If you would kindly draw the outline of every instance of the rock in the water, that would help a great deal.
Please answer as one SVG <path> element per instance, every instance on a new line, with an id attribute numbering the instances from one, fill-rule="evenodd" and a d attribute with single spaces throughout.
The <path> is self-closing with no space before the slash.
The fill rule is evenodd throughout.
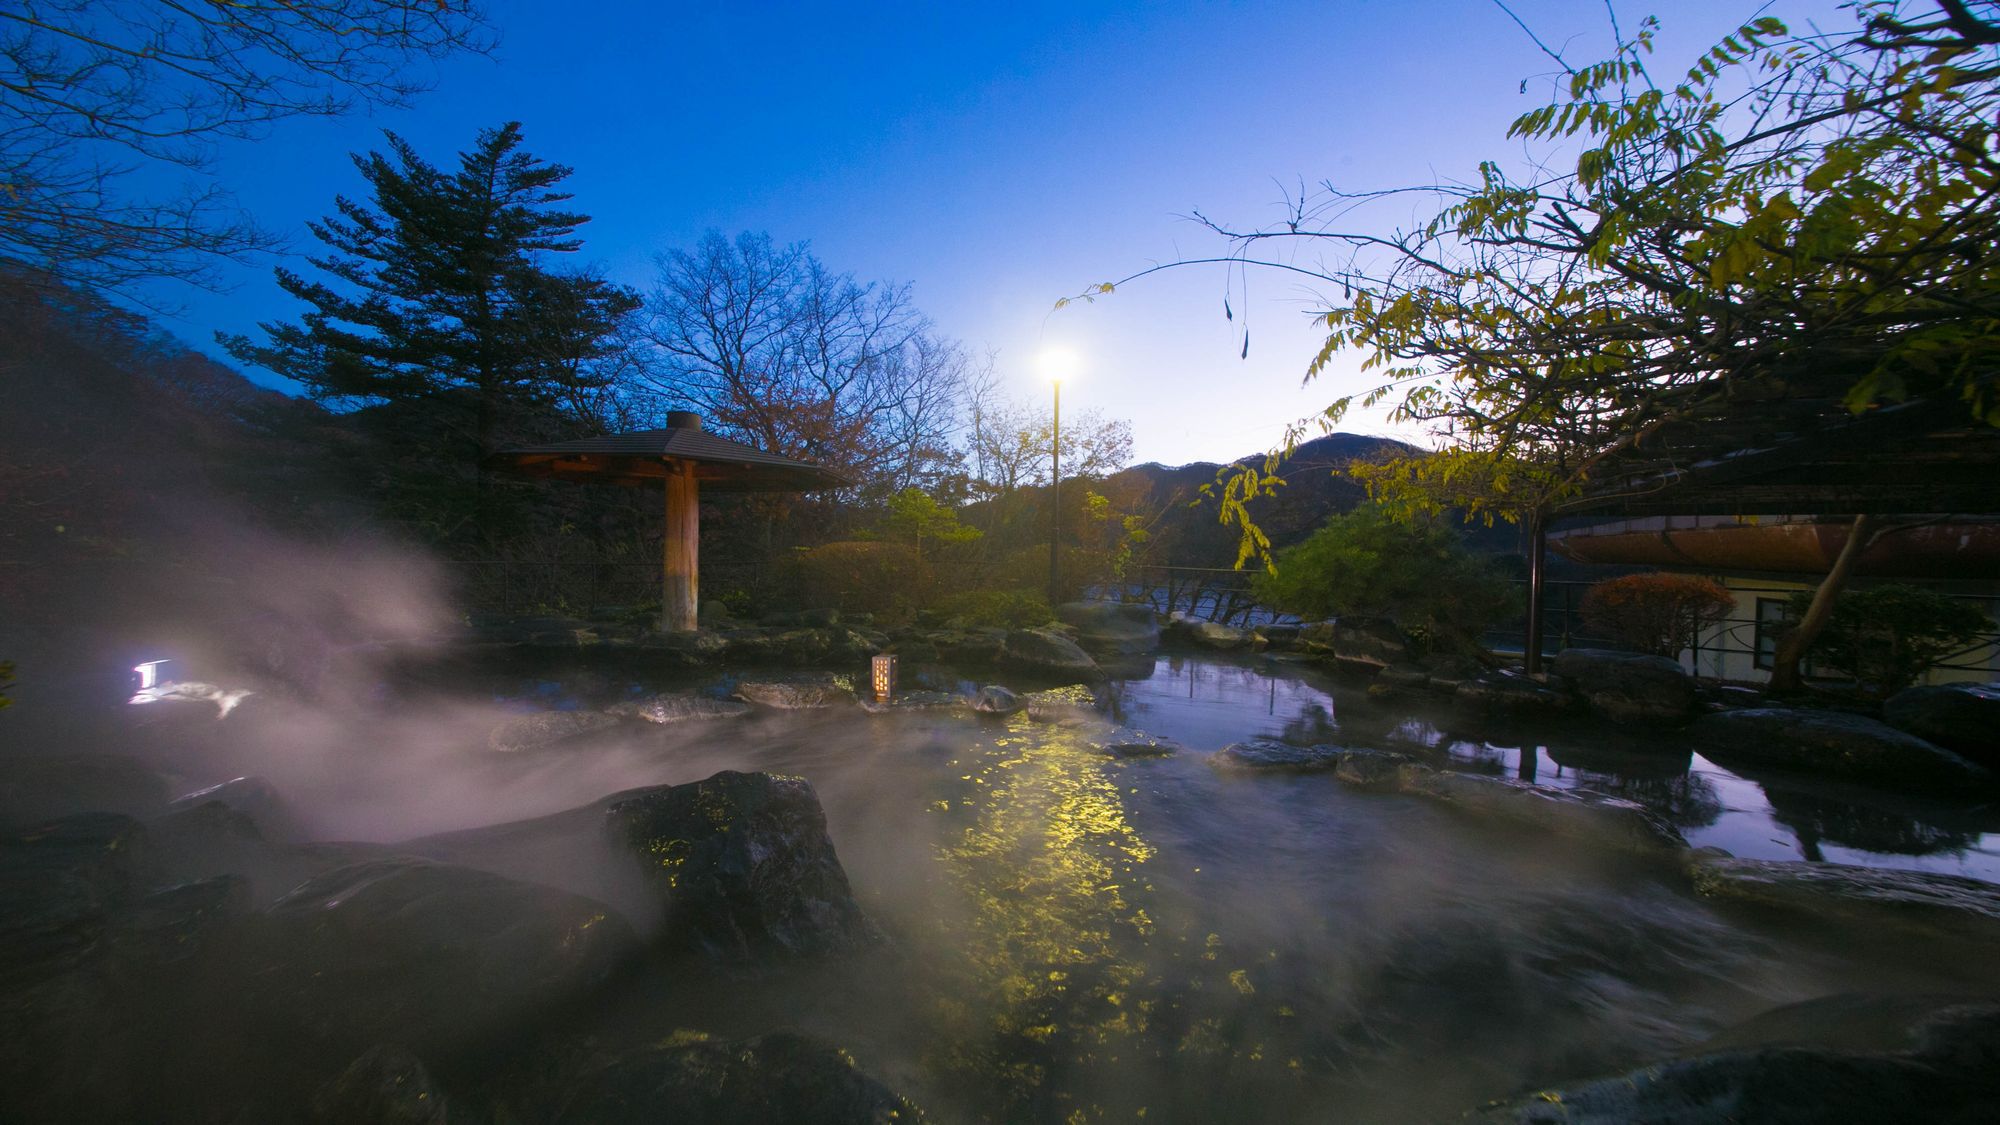
<path id="1" fill-rule="evenodd" d="M 225 879 L 144 894 L 147 832 L 136 820 L 115 814 L 94 813 L 65 818 L 0 838 L 0 1122 L 201 1120 L 162 1108 L 173 1100 L 146 1082 L 166 1048 L 159 1040 L 160 997 L 179 988 L 191 961 L 215 946 L 215 938 L 246 906 L 239 881 Z"/>
<path id="2" fill-rule="evenodd" d="M 857 702 L 854 692 L 844 684 L 829 681 L 744 681 L 739 683 L 732 694 L 734 699 L 758 706 L 779 710 L 802 710 L 849 706 Z"/>
<path id="3" fill-rule="evenodd" d="M 1376 676 L 1372 686 L 1379 686 L 1391 689 L 1413 689 L 1425 687 L 1431 683 L 1431 674 L 1429 670 L 1419 665 L 1391 665 L 1383 669 Z"/>
<path id="4" fill-rule="evenodd" d="M 1697 700 L 1693 679 L 1677 662 L 1660 656 L 1586 648 L 1570 648 L 1558 653 L 1551 666 L 1555 674 L 1569 680 L 1595 711 L 1614 722 L 1678 723 L 1692 716 Z"/>
<path id="5" fill-rule="evenodd" d="M 1022 698 L 1030 718 L 1033 722 L 1063 726 L 1077 726 L 1101 722 L 1095 693 L 1088 685 L 1075 684 L 1027 693 Z"/>
<path id="6" fill-rule="evenodd" d="M 986 685 L 971 697 L 970 707 L 976 713 L 1001 717 L 1012 715 L 1024 709 L 1026 705 L 1010 690 L 1000 685 Z"/>
<path id="7" fill-rule="evenodd" d="M 363 1053 L 344 1072 L 321 1088 L 312 1104 L 314 1125 L 346 1125 L 365 1121 L 374 1125 L 446 1125 L 450 1118 L 445 1097 L 421 1061 L 401 1047 L 379 1045 Z"/>
<path id="8" fill-rule="evenodd" d="M 1492 713 L 1520 715 L 1543 715 L 1560 713 L 1569 709 L 1572 699 L 1568 694 L 1527 676 L 1500 670 L 1460 683 L 1454 692 L 1454 698 L 1461 704 Z"/>
<path id="9" fill-rule="evenodd" d="M 945 631 L 929 634 L 927 638 L 937 651 L 940 658 L 949 662 L 979 666 L 999 663 L 1005 653 L 1008 631 L 997 627 L 958 631 Z"/>
<path id="10" fill-rule="evenodd" d="M 141 898 L 120 914 L 112 937 L 118 953 L 128 964 L 163 966 L 186 961 L 205 953 L 212 943 L 221 940 L 227 923 L 249 912 L 252 901 L 249 881 L 229 874 L 172 886 Z"/>
<path id="11" fill-rule="evenodd" d="M 1281 649 L 1290 648 L 1297 642 L 1302 626 L 1295 623 L 1272 623 L 1258 626 L 1253 630 L 1254 636 L 1262 644 Z"/>
<path id="12" fill-rule="evenodd" d="M 1891 697 L 1884 705 L 1884 718 L 1890 725 L 1958 754 L 1986 768 L 2000 770 L 2000 684 L 1953 684 L 1910 687 Z"/>
<path id="13" fill-rule="evenodd" d="M 726 632 L 704 627 L 693 630 L 654 634 L 649 640 L 649 646 L 679 655 L 688 666 L 696 666 L 720 658 L 726 653 L 735 655 L 738 647 L 732 631 Z"/>
<path id="14" fill-rule="evenodd" d="M 638 939 L 626 921 L 596 900 L 474 869 L 413 858 L 394 858 L 351 865 L 314 877 L 278 901 L 266 915 L 260 953 L 244 976 L 256 985 L 264 1018 L 283 1021 L 328 1047 L 357 1052 L 377 1043 L 394 1042 L 420 1052 L 452 1050 L 586 995 L 638 950 Z"/>
<path id="15" fill-rule="evenodd" d="M 864 700 L 861 705 L 864 710 L 876 713 L 951 710 L 966 705 L 965 697 L 951 692 L 922 689 L 897 693 L 888 703 L 879 703 L 872 700 Z"/>
<path id="16" fill-rule="evenodd" d="M 1218 765 L 1247 769 L 1281 771 L 1308 771 L 1329 770 L 1337 767 L 1343 747 L 1331 745 L 1300 746 L 1269 738 L 1256 738 L 1226 746 L 1215 755 L 1213 761 Z"/>
<path id="17" fill-rule="evenodd" d="M 1060 633 L 1047 629 L 1018 629 L 1007 632 L 1001 655 L 1002 663 L 1036 674 L 1068 678 L 1099 679 L 1102 673 L 1096 662 L 1072 641 Z"/>
<path id="18" fill-rule="evenodd" d="M 1295 645 L 1300 650 L 1329 657 L 1357 669 L 1380 668 L 1409 662 L 1411 658 L 1408 637 L 1394 622 L 1385 618 L 1348 617 L 1335 620 L 1310 623 L 1301 625 Z"/>
<path id="19" fill-rule="evenodd" d="M 1622 1075 L 1540 1091 L 1482 1109 L 1465 1120 L 1520 1125 L 1621 1125 L 1632 1122 L 1715 1125 L 1754 1121 L 1766 1125 L 1814 1125 L 1821 1122 L 1970 1122 L 1993 1119 L 2000 1097 L 2000 1005 L 1967 1004 L 1936 1013 L 1914 1031 L 1915 1046 L 1905 1051 L 1843 1051 L 1824 1048 L 1781 1046 L 1719 1052 L 1654 1065 Z"/>
<path id="20" fill-rule="evenodd" d="M 0 841 L 0 966 L 0 975 L 39 980 L 65 970 L 96 952 L 107 933 L 113 914 L 135 899 L 139 888 L 139 868 L 146 837 L 144 827 L 130 817 L 105 813 L 85 813 L 48 822 Z"/>
<path id="21" fill-rule="evenodd" d="M 1727 765 L 1737 761 L 1899 789 L 1948 791 L 1992 781 L 1992 772 L 1933 744 L 1872 719 L 1844 713 L 1784 708 L 1765 708 L 1721 712 L 1701 718 L 1690 730 L 1703 754 Z"/>
<path id="22" fill-rule="evenodd" d="M 146 817 L 163 811 L 172 795 L 167 778 L 137 760 L 115 755 L 35 755 L 10 753 L 0 756 L 0 827 L 22 827 L 79 813 L 96 812 Z"/>
<path id="23" fill-rule="evenodd" d="M 204 804 L 215 803 L 241 814 L 254 822 L 260 838 L 276 841 L 303 839 L 305 834 L 288 802 L 268 780 L 254 776 L 243 776 L 191 792 L 174 800 L 170 807 L 176 812 L 194 809 Z"/>
<path id="24" fill-rule="evenodd" d="M 1179 753 L 1185 748 L 1173 740 L 1125 728 L 1120 728 L 1090 741 L 1105 753 L 1113 757 L 1128 758 L 1168 757 Z"/>
<path id="25" fill-rule="evenodd" d="M 610 834 L 645 866 L 664 903 L 666 943 L 737 961 L 768 954 L 800 956 L 842 951 L 875 941 L 878 933 L 856 903 L 827 831 L 823 812 L 809 783 L 802 778 L 724 771 L 700 782 L 635 791 L 608 800 L 605 815 Z"/>
<path id="26" fill-rule="evenodd" d="M 495 751 L 509 753 L 540 748 L 618 725 L 621 721 L 619 716 L 603 712 L 578 710 L 542 712 L 517 716 L 504 721 L 495 727 L 488 736 L 489 747 Z"/>
<path id="27" fill-rule="evenodd" d="M 657 1045 L 625 1054 L 577 1081 L 553 1119 L 560 1125 L 653 1125 L 664 1122 L 699 1122 L 705 1125 L 762 1125 L 784 1121 L 820 1125 L 882 1125 L 923 1120 L 917 1108 L 856 1068 L 842 1051 L 796 1034 L 775 1033 L 735 1042 L 702 1041 Z"/>
<path id="28" fill-rule="evenodd" d="M 666 724 L 687 721 L 740 717 L 751 713 L 751 707 L 742 702 L 719 700 L 705 696 L 682 693 L 665 693 L 644 700 L 620 703 L 607 709 L 607 714 L 634 718 L 657 724 Z"/>
<path id="29" fill-rule="evenodd" d="M 1785 907 L 1824 916 L 1842 916 L 1874 921 L 1893 921 L 1928 930 L 2000 937 L 2000 885 L 1953 874 L 1836 864 L 1740 859 L 1706 849 L 1690 854 L 1688 871 L 1697 890 L 1704 895 Z"/>
<path id="30" fill-rule="evenodd" d="M 1717 1033 L 1687 1053 L 1691 1055 L 1777 1046 L 1806 1046 L 1848 1051 L 1904 1051 L 1921 1048 L 1932 1023 L 1940 1017 L 1950 1018 L 1950 1010 L 1983 1001 L 1962 995 L 1885 993 L 1837 993 L 1768 1010 Z"/>
<path id="31" fill-rule="evenodd" d="M 1247 647 L 1253 643 L 1254 637 L 1251 631 L 1212 621 L 1196 620 L 1188 623 L 1185 628 L 1185 635 L 1194 643 L 1204 647 L 1226 651 Z"/>
<path id="32" fill-rule="evenodd" d="M 1360 749 L 1354 749 L 1341 753 L 1334 768 L 1334 776 L 1344 784 L 1357 789 L 1381 792 L 1398 791 L 1401 787 L 1401 767 L 1410 761 L 1406 755 L 1389 752 Z"/>
<path id="33" fill-rule="evenodd" d="M 1125 655 L 1149 653 L 1159 648 L 1160 634 L 1157 618 L 1150 605 L 1141 603 L 1093 602 L 1071 602 L 1058 606 L 1057 613 L 1061 620 L 1077 628 L 1079 645 L 1090 652 Z"/>
<path id="34" fill-rule="evenodd" d="M 1449 656 L 1431 660 L 1427 666 L 1429 677 L 1429 688 L 1443 692 L 1455 692 L 1459 686 L 1469 681 L 1476 680 L 1485 675 L 1489 669 L 1475 660 L 1460 656 Z"/>
<path id="35" fill-rule="evenodd" d="M 1550 789 L 1530 783 L 1434 769 L 1413 763 L 1401 766 L 1398 785 L 1402 792 L 1427 797 L 1483 817 L 1644 854 L 1682 850 L 1687 846 L 1677 829 L 1638 803 L 1585 790 Z"/>

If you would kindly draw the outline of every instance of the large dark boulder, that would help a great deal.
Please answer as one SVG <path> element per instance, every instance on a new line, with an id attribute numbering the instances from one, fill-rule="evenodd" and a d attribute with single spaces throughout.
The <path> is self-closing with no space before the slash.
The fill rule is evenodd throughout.
<path id="1" fill-rule="evenodd" d="M 532 713 L 516 716 L 502 721 L 489 733 L 488 742 L 491 749 L 498 752 L 510 753 L 542 748 L 617 726 L 622 721 L 619 716 L 599 711 L 573 710 Z"/>
<path id="2" fill-rule="evenodd" d="M 1252 646 L 1256 639 L 1252 631 L 1218 622 L 1205 620 L 1188 620 L 1183 627 L 1183 634 L 1191 642 L 1202 647 L 1224 651 L 1231 651 Z"/>
<path id="3" fill-rule="evenodd" d="M 1623 851 L 1647 855 L 1675 852 L 1687 846 L 1677 829 L 1639 803 L 1586 790 L 1553 789 L 1526 782 L 1434 769 L 1417 763 L 1405 763 L 1397 771 L 1400 792 L 1426 797 L 1480 818 L 1585 841 Z"/>
<path id="4" fill-rule="evenodd" d="M 1784 1045 L 1723 1051 L 1658 1064 L 1625 1074 L 1538 1091 L 1477 1111 L 1466 1120 L 1521 1125 L 1648 1122 L 1700 1125 L 1758 1122 L 1764 1125 L 1816 1125 L 1821 1122 L 1975 1122 L 2000 1116 L 2000 1007 L 1987 1003 L 1950 1007 L 1933 1015 L 1912 1031 L 1913 1045 L 1903 1050 L 1850 1050 Z"/>
<path id="5" fill-rule="evenodd" d="M 216 804 L 238 813 L 254 822 L 258 836 L 274 841 L 302 840 L 307 834 L 290 804 L 268 780 L 254 776 L 243 776 L 190 792 L 174 800 L 169 808 L 174 812 L 193 810 L 205 804 Z"/>
<path id="6" fill-rule="evenodd" d="M 1084 679 L 1100 679 L 1102 674 L 1098 664 L 1074 642 L 1056 631 L 1048 629 L 1018 629 L 1007 632 L 1001 655 L 1002 664 L 1034 674 L 1057 678 Z"/>
<path id="7" fill-rule="evenodd" d="M 688 693 L 662 693 L 643 700 L 620 703 L 607 708 L 607 713 L 658 724 L 670 724 L 690 721 L 741 717 L 751 713 L 751 707 L 746 703 L 722 700 Z"/>
<path id="8" fill-rule="evenodd" d="M 703 1041 L 652 1046 L 625 1054 L 576 1081 L 553 1119 L 560 1125 L 653 1125 L 664 1122 L 699 1122 L 705 1125 L 764 1125 L 783 1121 L 819 1125 L 882 1125 L 923 1120 L 919 1109 L 860 1071 L 842 1051 L 797 1034 L 775 1033 L 735 1042 Z"/>
<path id="9" fill-rule="evenodd" d="M 1226 746 L 1210 759 L 1216 766 L 1251 770 L 1289 772 L 1309 772 L 1335 769 L 1344 748 L 1333 745 L 1301 746 L 1270 738 L 1254 738 Z"/>
<path id="10" fill-rule="evenodd" d="M 1124 655 L 1150 653 L 1160 646 L 1160 632 L 1157 617 L 1151 606 L 1143 603 L 1091 602 L 1069 602 L 1058 607 L 1057 613 L 1060 620 L 1077 628 L 1079 646 L 1091 652 Z"/>
<path id="11" fill-rule="evenodd" d="M 358 863 L 316 876 L 279 900 L 264 917 L 257 951 L 243 974 L 263 1017 L 336 1051 L 357 1052 L 377 1043 L 394 1042 L 421 1053 L 455 1050 L 536 1019 L 544 1012 L 583 998 L 639 950 L 638 938 L 625 920 L 596 900 L 466 867 L 406 857 Z"/>
<path id="12" fill-rule="evenodd" d="M 1836 864 L 1742 859 L 1705 849 L 1689 855 L 1688 872 L 1697 891 L 1706 896 L 1780 907 L 1826 918 L 1846 917 L 1877 925 L 1887 923 L 1934 932 L 1966 934 L 1989 940 L 2000 937 L 2000 885 L 1955 874 Z"/>
<path id="13" fill-rule="evenodd" d="M 1408 637 L 1394 622 L 1385 618 L 1350 617 L 1301 625 L 1294 646 L 1298 650 L 1328 657 L 1359 670 L 1375 670 L 1412 661 Z"/>
<path id="14" fill-rule="evenodd" d="M 1949 750 L 1990 769 L 2000 770 L 2000 684 L 1956 684 L 1909 687 L 1888 699 L 1882 713 L 1890 725 Z"/>
<path id="15" fill-rule="evenodd" d="M 996 717 L 1007 717 L 1025 709 L 1026 705 L 1014 692 L 1000 685 L 985 685 L 970 698 L 970 707 L 975 713 Z"/>
<path id="16" fill-rule="evenodd" d="M 95 952 L 106 937 L 115 913 L 139 897 L 146 834 L 143 825 L 127 816 L 89 812 L 42 824 L 0 840 L 0 985 L 39 980 L 74 967 Z"/>
<path id="17" fill-rule="evenodd" d="M 445 1125 L 451 1118 L 446 1097 L 422 1062 L 404 1048 L 380 1044 L 363 1053 L 338 1076 L 322 1086 L 311 1105 L 313 1125 L 347 1125 L 364 1121 L 372 1125 Z"/>
<path id="18" fill-rule="evenodd" d="M 1675 661 L 1660 656 L 1574 647 L 1556 655 L 1551 671 L 1569 681 L 1595 711 L 1611 720 L 1621 722 L 1676 723 L 1687 721 L 1696 708 L 1697 698 L 1693 678 Z"/>
<path id="19" fill-rule="evenodd" d="M 173 794 L 168 780 L 156 770 L 132 758 L 113 755 L 25 755 L 0 753 L 0 828 L 18 828 L 79 813 L 98 812 L 147 818 L 164 810 Z"/>
<path id="20" fill-rule="evenodd" d="M 983 666 L 1002 662 L 1008 639 L 1008 631 L 1000 628 L 979 628 L 959 630 L 945 630 L 927 634 L 925 638 L 934 646 L 940 659 L 955 664 Z"/>
<path id="21" fill-rule="evenodd" d="M 821 680 L 746 681 L 738 683 L 733 692 L 733 698 L 744 703 L 775 710 L 806 710 L 854 706 L 858 700 L 851 688 L 829 679 Z"/>
<path id="22" fill-rule="evenodd" d="M 1991 771 L 1924 740 L 1862 715 L 1791 708 L 1763 708 L 1721 712 L 1700 718 L 1689 730 L 1702 754 L 1727 766 L 1738 762 L 1824 776 L 1894 789 L 1952 791 L 1991 782 Z"/>
<path id="23" fill-rule="evenodd" d="M 194 961 L 228 960 L 226 936 L 248 908 L 248 892 L 240 879 L 220 878 L 146 893 L 147 832 L 137 821 L 113 814 L 84 814 L 44 824 L 0 840 L 0 1121 L 160 1120 L 161 1093 L 151 1086 L 180 1037 L 160 1015 L 161 998 L 192 974 Z"/>
<path id="24" fill-rule="evenodd" d="M 1507 670 L 1497 670 L 1460 683 L 1453 692 L 1453 699 L 1461 706 L 1480 713 L 1510 716 L 1545 716 L 1563 713 L 1572 707 L 1575 698 L 1559 687 L 1525 675 Z"/>
<path id="25" fill-rule="evenodd" d="M 732 961 L 772 955 L 802 956 L 849 950 L 875 941 L 879 934 L 857 905 L 826 829 L 824 814 L 811 785 L 801 778 L 725 771 L 699 782 L 637 791 L 606 800 L 604 813 L 611 837 L 642 862 L 664 905 L 664 942 Z"/>

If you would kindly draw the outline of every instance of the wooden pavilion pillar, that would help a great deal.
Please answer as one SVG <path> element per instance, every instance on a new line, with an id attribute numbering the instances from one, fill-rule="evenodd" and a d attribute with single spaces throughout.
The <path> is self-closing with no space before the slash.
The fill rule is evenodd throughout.
<path id="1" fill-rule="evenodd" d="M 668 459 L 665 481 L 665 533 L 663 537 L 663 572 L 661 630 L 667 632 L 688 632 L 698 628 L 699 491 L 693 463 L 679 459 Z"/>

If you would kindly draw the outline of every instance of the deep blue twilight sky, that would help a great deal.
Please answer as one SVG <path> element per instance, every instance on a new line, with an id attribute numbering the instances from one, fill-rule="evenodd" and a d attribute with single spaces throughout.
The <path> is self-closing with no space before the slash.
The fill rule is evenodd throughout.
<path id="1" fill-rule="evenodd" d="M 1250 274 L 1247 293 L 1213 266 L 1166 272 L 1097 302 L 1051 313 L 1054 299 L 1167 259 L 1212 255 L 1222 244 L 1184 217 L 1194 210 L 1245 227 L 1280 218 L 1286 190 L 1330 179 L 1352 190 L 1473 177 L 1478 160 L 1518 153 L 1503 138 L 1508 121 L 1547 96 L 1553 65 L 1493 0 L 1257 0 L 1243 3 L 709 4 L 492 0 L 502 44 L 494 58 L 454 60 L 410 111 L 333 121 L 296 121 L 223 153 L 219 171 L 257 220 L 312 247 L 303 223 L 329 212 L 335 193 L 360 194 L 347 152 L 375 147 L 386 127 L 445 164 L 485 125 L 522 120 L 529 152 L 572 166 L 577 208 L 591 214 L 583 255 L 630 285 L 648 286 L 655 251 L 690 244 L 706 229 L 767 231 L 779 241 L 807 240 L 827 265 L 871 279 L 911 281 L 919 307 L 976 352 L 996 351 L 999 371 L 1024 396 L 1048 393 L 1032 360 L 1045 346 L 1065 346 L 1081 357 L 1081 371 L 1065 385 L 1065 404 L 1131 420 L 1138 460 L 1224 460 L 1271 445 L 1288 422 L 1365 383 L 1348 373 L 1302 390 L 1300 376 L 1317 343 L 1302 313 L 1311 296 L 1290 279 Z M 297 315 L 264 266 L 232 271 L 232 292 L 160 291 L 186 313 L 164 325 L 206 350 L 215 330 L 253 332 L 258 321 Z M 1756 0 L 1616 0 L 1627 31 L 1649 10 L 1666 21 L 1656 71 L 1677 76 L 1691 55 L 1752 14 Z M 1509 0 L 1541 38 L 1579 62 L 1600 59 L 1612 40 L 1602 0 Z M 1830 0 L 1775 0 L 1770 13 L 1846 25 Z M 1355 418 L 1345 429 L 1386 432 L 1378 420 Z M 1233 324 L 1221 313 L 1226 288 L 1239 315 Z"/>

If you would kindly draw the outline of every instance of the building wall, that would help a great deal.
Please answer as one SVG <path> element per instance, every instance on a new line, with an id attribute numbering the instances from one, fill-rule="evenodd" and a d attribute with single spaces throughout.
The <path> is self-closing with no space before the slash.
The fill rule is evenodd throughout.
<path id="1" fill-rule="evenodd" d="M 1768 660 L 1760 660 L 1757 648 L 1761 637 L 1766 655 L 1773 645 L 1768 631 L 1757 628 L 1761 612 L 1767 621 L 1797 591 L 1813 589 L 1817 585 L 1773 578 L 1712 574 L 1735 595 L 1736 605 L 1730 619 L 1703 633 L 1698 647 L 1681 655 L 1682 664 L 1702 677 L 1758 684 L 1769 680 Z M 2000 591 L 1989 590 L 1982 593 L 1955 593 L 1976 604 L 1994 624 L 1987 643 L 1973 652 L 1956 657 L 1946 667 L 1933 668 L 1918 682 L 1933 684 L 1957 682 L 1992 682 L 2000 677 Z"/>

